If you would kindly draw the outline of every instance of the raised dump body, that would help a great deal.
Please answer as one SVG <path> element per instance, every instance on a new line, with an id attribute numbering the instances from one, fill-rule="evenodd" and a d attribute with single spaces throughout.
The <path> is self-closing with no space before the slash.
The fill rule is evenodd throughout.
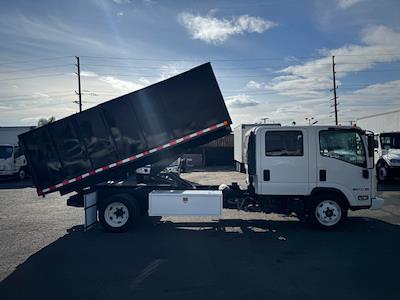
<path id="1" fill-rule="evenodd" d="M 191 148 L 211 141 L 229 133 L 231 120 L 210 64 L 210 62 L 163 81 L 103 103 L 92 108 L 23 134 L 19 136 L 20 144 L 25 154 L 39 195 L 59 191 L 63 194 L 82 189 L 113 178 L 147 164 L 178 156 Z"/>

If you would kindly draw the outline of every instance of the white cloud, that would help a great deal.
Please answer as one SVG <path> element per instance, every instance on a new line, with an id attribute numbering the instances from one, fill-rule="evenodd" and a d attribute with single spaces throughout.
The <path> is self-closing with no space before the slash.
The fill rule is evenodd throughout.
<path id="1" fill-rule="evenodd" d="M 346 9 L 353 6 L 357 4 L 366 1 L 364 0 L 337 0 L 337 5 L 342 9 Z"/>
<path id="2" fill-rule="evenodd" d="M 148 78 L 144 78 L 142 77 L 137 80 L 145 85 L 149 85 L 151 82 Z"/>
<path id="3" fill-rule="evenodd" d="M 83 77 L 98 77 L 99 75 L 94 72 L 90 71 L 83 71 L 79 74 Z"/>
<path id="4" fill-rule="evenodd" d="M 130 92 L 140 89 L 144 87 L 144 85 L 138 83 L 130 82 L 132 81 L 121 80 L 117 78 L 110 76 L 104 76 L 100 77 L 100 80 L 108 84 L 113 88 L 121 91 Z"/>
<path id="5" fill-rule="evenodd" d="M 391 103 L 397 105 L 398 101 L 398 97 L 400 94 L 400 80 L 394 80 L 383 83 L 373 84 L 368 86 L 364 88 L 353 91 L 353 92 L 342 95 L 342 100 L 340 101 L 346 102 L 346 106 L 363 106 L 364 109 L 366 105 L 367 106 L 382 106 L 383 100 L 387 104 Z"/>
<path id="6" fill-rule="evenodd" d="M 180 70 L 179 72 L 179 67 L 175 65 L 169 64 L 171 65 L 165 65 L 161 66 L 160 77 L 161 81 L 162 80 L 169 78 L 178 74 L 182 72 Z"/>
<path id="7" fill-rule="evenodd" d="M 332 86 L 332 55 L 336 55 L 337 85 L 341 85 L 343 79 L 347 74 L 370 69 L 378 64 L 392 62 L 400 60 L 400 54 L 397 49 L 400 47 L 400 33 L 384 26 L 369 26 L 362 31 L 361 41 L 363 45 L 350 44 L 336 49 L 329 50 L 325 49 L 321 51 L 324 57 L 299 64 L 289 66 L 279 71 L 283 75 L 275 77 L 266 86 L 267 89 L 276 91 L 281 94 L 304 98 L 316 97 L 320 97 L 327 94 Z"/>
<path id="8" fill-rule="evenodd" d="M 277 25 L 276 23 L 264 19 L 260 17 L 254 17 L 247 15 L 243 15 L 229 19 L 224 19 L 226 18 L 219 19 L 210 14 L 205 16 L 197 15 L 191 13 L 183 12 L 178 15 L 178 20 L 188 31 L 191 35 L 193 39 L 203 40 L 207 43 L 220 44 L 227 40 L 229 37 L 247 32 L 252 33 L 261 33 Z"/>
<path id="9" fill-rule="evenodd" d="M 94 72 L 90 71 L 82 71 L 81 74 L 82 77 L 87 77 L 93 79 L 98 82 L 104 82 L 110 85 L 111 88 L 116 90 L 118 91 L 131 92 L 142 88 L 147 85 L 151 82 L 149 79 L 142 77 L 137 80 L 139 82 L 135 82 L 124 80 L 122 80 L 110 75 L 111 76 L 101 76 L 98 74 Z M 95 90 L 97 89 L 96 87 Z"/>
<path id="10" fill-rule="evenodd" d="M 118 11 L 117 16 L 123 16 L 125 14 L 123 12 L 119 12 Z"/>
<path id="11" fill-rule="evenodd" d="M 143 0 L 143 2 L 144 4 L 150 6 L 148 5 L 153 5 L 157 4 L 157 1 L 151 0 Z"/>
<path id="12" fill-rule="evenodd" d="M 398 107 L 398 95 L 400 95 L 400 79 L 378 84 L 373 84 L 364 88 L 353 91 L 348 79 L 349 74 L 370 70 L 381 64 L 387 64 L 400 61 L 400 32 L 383 26 L 368 26 L 361 32 L 359 44 L 350 44 L 334 49 L 324 49 L 319 52 L 322 57 L 301 63 L 297 62 L 277 72 L 277 76 L 267 82 L 255 79 L 248 82 L 245 90 L 253 92 L 256 102 L 263 93 L 268 94 L 268 105 L 264 106 L 262 101 L 259 107 L 245 109 L 245 112 L 251 111 L 253 116 L 258 116 L 263 111 L 268 111 L 267 117 L 285 123 L 295 120 L 299 124 L 305 124 L 304 116 L 312 116 L 319 120 L 319 124 L 332 124 L 334 120 L 329 100 L 334 96 L 331 90 L 333 86 L 332 77 L 332 55 L 335 55 L 339 103 L 339 122 L 343 124 L 349 124 L 345 121 L 354 120 L 361 116 L 375 113 L 379 110 L 386 111 Z"/>
<path id="13" fill-rule="evenodd" d="M 131 0 L 112 0 L 114 3 L 119 4 L 127 4 L 131 3 Z"/>
<path id="14" fill-rule="evenodd" d="M 20 121 L 24 123 L 31 123 L 36 125 L 39 119 L 44 118 L 48 118 L 48 116 L 38 116 L 36 117 L 32 117 L 22 118 Z"/>
<path id="15" fill-rule="evenodd" d="M 160 67 L 160 74 L 158 80 L 163 80 L 179 74 L 195 67 L 197 64 L 196 62 L 192 63 L 193 62 L 176 62 L 172 63 L 166 64 Z"/>
<path id="16" fill-rule="evenodd" d="M 392 95 L 399 96 L 400 94 L 400 80 L 393 80 L 395 81 L 390 81 L 385 83 L 375 84 L 369 86 L 365 88 L 357 90 L 352 93 L 356 94 L 361 95 L 367 96 L 365 95 L 370 95 L 373 97 L 381 96 L 380 97 L 389 95 L 392 96 Z"/>
<path id="17" fill-rule="evenodd" d="M 230 96 L 226 97 L 226 101 L 225 101 L 228 107 L 235 108 L 239 108 L 256 106 L 260 104 L 261 103 L 253 99 L 249 96 L 245 94 L 240 94 L 238 95 Z"/>
<path id="18" fill-rule="evenodd" d="M 247 83 L 246 87 L 250 89 L 261 89 L 263 87 L 263 83 L 257 82 L 253 80 L 251 80 Z"/>
<path id="19" fill-rule="evenodd" d="M 100 38 L 96 38 L 95 35 L 84 30 L 75 24 L 69 23 L 65 23 L 62 19 L 51 16 L 44 18 L 35 18 L 21 14 L 11 15 L 4 15 L 0 20 L 0 34 L 7 36 L 12 36 L 13 39 L 22 41 L 32 47 L 44 47 L 45 43 L 57 44 L 70 47 L 79 47 L 79 49 L 93 49 L 116 53 L 119 50 L 114 45 L 105 42 Z"/>

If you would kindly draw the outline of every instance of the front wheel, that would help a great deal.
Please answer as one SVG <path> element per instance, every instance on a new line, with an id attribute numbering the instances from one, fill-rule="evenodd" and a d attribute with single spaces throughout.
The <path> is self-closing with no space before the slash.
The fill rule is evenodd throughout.
<path id="1" fill-rule="evenodd" d="M 377 166 L 376 175 L 377 173 L 377 179 L 379 182 L 383 182 L 387 181 L 389 177 L 388 174 L 388 169 L 386 165 L 382 164 L 381 164 Z"/>
<path id="2" fill-rule="evenodd" d="M 101 224 L 107 231 L 116 232 L 122 232 L 126 231 L 136 223 L 140 215 L 140 211 L 139 206 L 136 199 L 129 195 L 125 194 L 111 196 L 101 203 L 99 210 L 99 220 Z"/>
<path id="3" fill-rule="evenodd" d="M 319 194 L 314 200 L 311 206 L 309 213 L 309 217 L 312 224 L 322 229 L 330 230 L 331 229 L 335 229 L 339 227 L 344 223 L 347 218 L 347 209 L 342 200 L 335 195 L 329 194 Z"/>

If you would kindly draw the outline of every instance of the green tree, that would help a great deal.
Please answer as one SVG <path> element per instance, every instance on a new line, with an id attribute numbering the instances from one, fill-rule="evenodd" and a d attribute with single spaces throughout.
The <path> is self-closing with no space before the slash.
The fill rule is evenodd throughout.
<path id="1" fill-rule="evenodd" d="M 40 127 L 46 125 L 55 121 L 57 119 L 53 116 L 49 117 L 48 119 L 44 118 L 40 118 L 38 121 L 38 127 Z"/>

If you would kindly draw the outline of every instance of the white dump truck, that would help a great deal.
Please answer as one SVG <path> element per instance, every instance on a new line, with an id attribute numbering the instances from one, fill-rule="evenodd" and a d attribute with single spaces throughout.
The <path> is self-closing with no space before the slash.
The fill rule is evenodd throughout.
<path id="1" fill-rule="evenodd" d="M 247 186 L 241 187 L 236 183 L 221 182 L 217 185 L 200 185 L 184 180 L 174 173 L 162 172 L 150 174 L 145 182 L 138 183 L 134 175 L 125 179 L 115 179 L 130 170 L 165 161 L 166 166 L 190 149 L 217 139 L 231 133 L 231 120 L 210 65 L 205 64 L 191 70 L 138 91 L 120 97 L 87 110 L 21 135 L 20 143 L 26 155 L 38 193 L 42 196 L 57 191 L 63 194 L 75 192 L 67 201 L 69 206 L 85 207 L 85 226 L 89 227 L 99 221 L 105 229 L 115 232 L 124 231 L 136 223 L 143 216 L 220 216 L 225 208 L 268 213 L 295 214 L 300 218 L 325 229 L 336 228 L 345 222 L 348 210 L 377 209 L 383 205 L 383 200 L 376 195 L 374 164 L 374 137 L 359 128 L 331 126 L 284 127 L 280 126 L 256 126 L 246 133 L 241 145 L 244 152 L 244 165 L 247 175 Z"/>

